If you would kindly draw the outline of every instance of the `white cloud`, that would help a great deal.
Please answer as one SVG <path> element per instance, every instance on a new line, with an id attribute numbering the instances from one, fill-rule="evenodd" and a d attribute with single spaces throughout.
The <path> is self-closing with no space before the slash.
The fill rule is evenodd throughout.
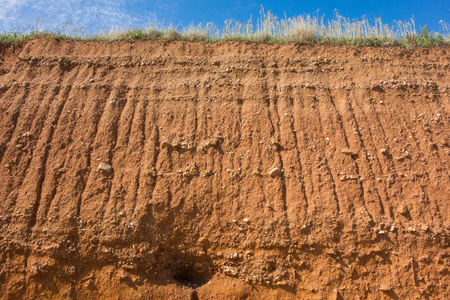
<path id="1" fill-rule="evenodd" d="M 2 8 L 0 11 L 0 21 L 5 21 L 10 20 L 14 17 L 11 15 L 14 15 L 18 8 L 22 7 L 26 4 L 26 0 L 3 0 L 2 3 Z"/>
<path id="2" fill-rule="evenodd" d="M 60 28 L 65 24 L 70 23 L 78 27 L 86 28 L 87 32 L 105 30 L 109 30 L 114 26 L 119 28 L 133 25 L 138 26 L 148 24 L 150 14 L 164 14 L 177 9 L 177 5 L 169 5 L 167 1 L 157 0 L 152 1 L 136 0 L 131 1 L 121 0 L 114 1 L 106 0 L 62 0 L 58 1 L 52 0 L 35 0 L 31 1 L 23 0 L 1 0 L 0 19 L 0 31 L 8 31 L 16 28 L 37 27 L 36 22 L 41 21 L 41 29 L 54 28 Z"/>

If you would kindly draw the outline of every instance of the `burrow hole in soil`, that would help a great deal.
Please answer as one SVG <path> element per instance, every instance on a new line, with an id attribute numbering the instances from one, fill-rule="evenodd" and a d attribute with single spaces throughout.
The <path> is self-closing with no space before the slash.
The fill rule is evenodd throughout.
<path id="1" fill-rule="evenodd" d="M 177 269 L 174 274 L 173 277 L 179 284 L 190 287 L 191 288 L 197 288 L 202 286 L 211 280 L 213 274 L 209 273 L 200 273 L 190 268 L 180 268 L 182 269 Z"/>

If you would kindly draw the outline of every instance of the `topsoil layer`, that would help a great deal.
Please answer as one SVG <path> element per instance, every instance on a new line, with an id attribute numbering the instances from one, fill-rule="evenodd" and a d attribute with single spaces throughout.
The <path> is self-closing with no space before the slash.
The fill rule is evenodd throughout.
<path id="1" fill-rule="evenodd" d="M 450 199 L 450 101 L 449 48 L 415 49 L 252 44 L 243 42 L 201 44 L 178 42 L 124 42 L 120 43 L 70 42 L 48 39 L 0 47 L 0 294 L 2 299 L 311 299 L 448 299 L 450 295 Z"/>

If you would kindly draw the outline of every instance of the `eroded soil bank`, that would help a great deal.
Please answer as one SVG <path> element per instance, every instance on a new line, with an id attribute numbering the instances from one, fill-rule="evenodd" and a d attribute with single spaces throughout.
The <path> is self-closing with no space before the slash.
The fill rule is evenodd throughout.
<path id="1" fill-rule="evenodd" d="M 37 40 L 0 48 L 0 294 L 2 299 L 272 299 L 427 299 L 449 299 L 449 238 L 450 80 L 448 48 L 408 49 L 275 45 L 230 42 L 215 44 L 172 42 L 101 43 Z"/>

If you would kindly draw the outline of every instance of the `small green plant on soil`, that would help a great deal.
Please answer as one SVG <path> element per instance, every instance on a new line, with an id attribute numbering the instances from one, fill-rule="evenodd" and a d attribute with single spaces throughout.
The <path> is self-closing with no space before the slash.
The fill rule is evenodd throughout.
<path id="1" fill-rule="evenodd" d="M 225 76 L 222 70 L 220 69 L 218 69 L 216 73 L 216 75 L 217 79 L 221 79 L 225 77 Z"/>
<path id="2" fill-rule="evenodd" d="M 432 46 L 436 46 L 443 43 L 444 41 L 444 37 L 438 33 L 432 32 L 429 31 L 426 25 L 421 29 L 421 30 L 419 34 L 416 38 L 416 44 L 419 46 L 425 47 Z"/>

